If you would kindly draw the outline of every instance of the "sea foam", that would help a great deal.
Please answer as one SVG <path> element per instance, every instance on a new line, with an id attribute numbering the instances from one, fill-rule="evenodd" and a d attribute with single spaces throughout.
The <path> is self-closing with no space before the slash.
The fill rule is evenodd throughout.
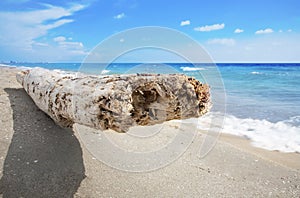
<path id="1" fill-rule="evenodd" d="M 27 70 L 32 69 L 32 67 L 20 66 L 10 65 L 4 64 L 0 64 L 0 67 L 4 67 L 15 68 L 22 70 Z"/>
<path id="2" fill-rule="evenodd" d="M 219 130 L 217 132 L 230 134 L 239 136 L 244 137 L 250 140 L 253 146 L 259 147 L 265 149 L 274 151 L 287 152 L 300 152 L 300 127 L 299 122 L 300 116 L 296 116 L 284 121 L 274 122 L 274 123 L 266 120 L 252 119 L 251 118 L 245 119 L 238 118 L 232 115 L 225 115 L 223 116 L 219 113 L 211 112 L 206 115 L 197 119 L 190 119 L 181 122 L 192 123 L 196 124 L 198 129 L 202 130 L 209 131 L 213 128 Z M 223 120 L 223 125 L 216 127 L 214 119 L 218 119 L 221 124 L 220 120 Z"/>
<path id="3" fill-rule="evenodd" d="M 0 67 L 5 67 L 16 68 L 16 66 L 9 65 L 5 64 L 0 64 Z"/>
<path id="4" fill-rule="evenodd" d="M 105 69 L 101 71 L 101 75 L 107 74 L 111 71 L 109 70 L 105 70 Z"/>
<path id="5" fill-rule="evenodd" d="M 184 71 L 198 71 L 205 70 L 205 68 L 193 67 L 180 67 L 180 69 L 182 69 Z"/>
<path id="6" fill-rule="evenodd" d="M 255 71 L 251 72 L 251 74 L 256 75 L 263 74 L 260 72 Z"/>

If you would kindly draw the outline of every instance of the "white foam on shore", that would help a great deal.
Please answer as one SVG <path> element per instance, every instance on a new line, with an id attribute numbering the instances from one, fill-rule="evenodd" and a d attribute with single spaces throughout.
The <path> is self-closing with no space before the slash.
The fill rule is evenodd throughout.
<path id="1" fill-rule="evenodd" d="M 109 70 L 105 70 L 105 69 L 101 71 L 101 75 L 107 74 L 111 71 Z"/>
<path id="2" fill-rule="evenodd" d="M 184 71 L 198 71 L 205 70 L 205 68 L 193 67 L 180 67 L 180 69 L 182 69 Z"/>
<path id="3" fill-rule="evenodd" d="M 22 70 L 28 70 L 33 68 L 30 67 L 22 66 L 8 65 L 4 64 L 0 64 L 0 67 L 4 67 L 15 68 Z"/>
<path id="4" fill-rule="evenodd" d="M 221 114 L 212 112 L 198 119 L 191 119 L 182 121 L 182 122 L 191 123 L 197 124 L 197 128 L 201 130 L 211 130 L 212 127 L 220 129 L 219 132 L 224 133 L 235 135 L 239 136 L 244 137 L 250 140 L 253 146 L 259 147 L 268 150 L 284 152 L 300 152 L 300 129 L 299 122 L 300 116 L 292 117 L 291 119 L 274 123 L 266 120 L 250 119 L 251 118 L 245 119 L 238 118 L 232 115 L 224 115 L 223 126 L 215 126 L 216 122 L 213 120 L 219 119 L 218 123 L 223 118 L 220 118 Z"/>
<path id="5" fill-rule="evenodd" d="M 254 75 L 259 75 L 263 73 L 255 71 L 254 71 L 250 73 Z"/>
<path id="6" fill-rule="evenodd" d="M 4 64 L 0 64 L 0 67 L 7 67 L 16 68 L 16 66 L 13 66 Z"/>

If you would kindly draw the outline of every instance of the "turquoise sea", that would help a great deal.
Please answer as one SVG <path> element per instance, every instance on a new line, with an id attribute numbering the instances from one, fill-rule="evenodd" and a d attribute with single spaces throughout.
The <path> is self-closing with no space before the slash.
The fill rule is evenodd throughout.
<path id="1" fill-rule="evenodd" d="M 105 64 L 93 64 L 83 65 L 79 63 L 12 63 L 1 65 L 13 66 L 24 68 L 41 67 L 49 69 L 54 69 L 85 72 L 99 75 L 148 72 L 157 73 L 183 73 L 208 83 L 214 78 L 218 78 L 223 87 L 212 88 L 213 92 L 224 89 L 224 99 L 226 110 L 216 104 L 211 113 L 202 119 L 208 119 L 214 116 L 220 115 L 220 111 L 225 111 L 224 125 L 222 127 L 222 132 L 243 136 L 251 139 L 254 145 L 271 150 L 278 150 L 284 152 L 300 152 L 300 64 L 282 63 L 271 63 L 273 64 L 262 63 L 258 64 L 250 63 L 236 64 L 238 63 L 201 64 L 179 63 L 159 64 L 117 63 L 107 65 Z M 219 72 L 220 76 L 209 76 L 211 70 Z"/>

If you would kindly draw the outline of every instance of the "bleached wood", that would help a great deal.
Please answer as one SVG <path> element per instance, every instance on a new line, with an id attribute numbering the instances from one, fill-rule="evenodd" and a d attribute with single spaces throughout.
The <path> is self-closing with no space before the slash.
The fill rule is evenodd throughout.
<path id="1" fill-rule="evenodd" d="M 56 71 L 39 68 L 29 70 L 20 72 L 17 76 L 18 81 L 39 108 L 50 116 L 55 122 L 64 127 L 70 127 L 75 123 L 84 125 L 101 130 L 110 129 L 120 132 L 126 132 L 131 126 L 140 125 L 151 125 L 174 119 L 185 119 L 193 117 L 198 117 L 209 111 L 210 106 L 210 99 L 209 86 L 201 83 L 193 78 L 180 74 L 141 74 L 119 75 L 97 76 L 86 76 L 82 75 L 79 77 L 74 73 L 68 73 L 60 71 Z"/>

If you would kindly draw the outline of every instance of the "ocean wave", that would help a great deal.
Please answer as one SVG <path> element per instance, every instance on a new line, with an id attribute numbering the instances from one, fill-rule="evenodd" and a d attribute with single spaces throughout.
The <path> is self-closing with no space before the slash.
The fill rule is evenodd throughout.
<path id="1" fill-rule="evenodd" d="M 254 71 L 250 73 L 254 75 L 259 75 L 263 73 L 255 71 Z"/>
<path id="2" fill-rule="evenodd" d="M 225 115 L 222 119 L 222 115 L 220 113 L 210 112 L 210 113 L 196 120 L 192 120 L 188 121 L 197 124 L 197 128 L 203 130 L 209 130 L 212 126 L 216 128 L 214 120 L 216 119 L 223 120 L 223 126 L 217 126 L 221 133 L 225 133 L 239 136 L 244 137 L 250 140 L 253 146 L 254 146 L 268 150 L 284 152 L 300 152 L 300 127 L 299 122 L 300 116 L 296 116 L 284 121 L 274 122 L 274 123 L 266 120 L 250 119 L 252 118 L 244 119 L 238 118 L 232 115 Z"/>
<path id="3" fill-rule="evenodd" d="M 16 67 L 21 70 L 28 70 L 33 69 L 33 67 L 21 66 Z"/>
<path id="4" fill-rule="evenodd" d="M 101 75 L 107 74 L 111 71 L 109 70 L 105 70 L 105 69 L 101 71 Z"/>
<path id="5" fill-rule="evenodd" d="M 10 65 L 4 64 L 0 64 L 0 67 L 4 67 L 15 68 L 22 70 L 28 70 L 33 68 L 31 67 L 22 66 Z"/>
<path id="6" fill-rule="evenodd" d="M 193 67 L 180 67 L 180 69 L 182 69 L 184 71 L 198 71 L 205 70 L 205 68 Z"/>
<path id="7" fill-rule="evenodd" d="M 0 67 L 5 67 L 16 68 L 16 66 L 3 64 L 0 64 Z"/>

